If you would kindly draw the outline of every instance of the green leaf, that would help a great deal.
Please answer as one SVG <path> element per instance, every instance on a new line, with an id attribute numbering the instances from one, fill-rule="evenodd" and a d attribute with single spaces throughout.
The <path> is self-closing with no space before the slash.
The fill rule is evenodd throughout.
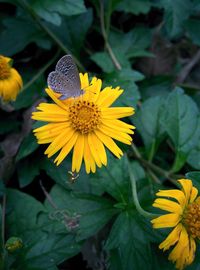
<path id="1" fill-rule="evenodd" d="M 86 9 L 83 0 L 78 0 L 74 1 L 72 0 L 60 0 L 54 1 L 48 0 L 38 1 L 32 0 L 30 1 L 29 1 L 31 6 L 36 13 L 43 19 L 47 21 L 56 25 L 60 25 L 62 20 L 60 15 L 64 15 L 68 16 L 77 15 L 86 12 Z"/>
<path id="2" fill-rule="evenodd" d="M 172 78 L 168 76 L 156 76 L 152 77 L 148 77 L 143 80 L 140 84 L 140 88 L 142 97 L 144 100 L 148 98 L 158 96 L 166 98 L 166 97 L 168 94 L 173 88 L 172 83 L 173 85 L 173 78 Z"/>
<path id="3" fill-rule="evenodd" d="M 7 198 L 7 206 L 9 210 L 9 214 L 7 216 L 8 232 L 10 236 L 20 237 L 24 243 L 24 247 L 15 255 L 15 260 L 11 267 L 17 270 L 24 269 L 31 270 L 33 269 L 38 270 L 53 267 L 62 262 L 66 259 L 75 255 L 80 251 L 80 245 L 76 243 L 73 235 L 68 235 L 66 230 L 65 233 L 60 233 L 56 231 L 53 233 L 48 232 L 49 227 L 54 221 L 50 219 L 46 208 L 39 202 L 30 196 L 21 192 L 14 190 L 9 190 Z M 40 219 L 43 214 L 46 218 Z"/>
<path id="4" fill-rule="evenodd" d="M 56 182 L 56 183 L 60 185 L 64 188 L 68 190 L 70 190 L 88 193 L 95 194 L 99 194 L 99 195 L 103 193 L 102 188 L 98 185 L 98 181 L 96 181 L 96 178 L 94 179 L 92 174 L 91 176 L 85 173 L 84 169 L 79 173 L 77 178 L 75 182 L 73 184 L 71 181 L 71 174 L 69 173 L 71 170 L 71 162 L 69 157 L 69 160 L 65 160 L 58 166 L 55 165 L 52 160 L 46 158 L 41 162 L 40 167 L 42 169 L 44 169 L 48 176 Z"/>
<path id="5" fill-rule="evenodd" d="M 83 13 L 84 14 L 72 16 L 67 19 L 63 20 L 61 24 L 58 28 L 54 25 L 50 24 L 46 24 L 53 32 L 58 39 L 65 45 L 72 54 L 77 56 L 78 58 L 80 53 L 80 52 L 83 47 L 85 39 L 86 34 L 92 23 L 93 18 L 93 14 L 91 9 L 88 9 L 87 12 Z"/>
<path id="6" fill-rule="evenodd" d="M 196 148 L 192 149 L 189 155 L 187 160 L 188 164 L 192 166 L 195 169 L 200 170 L 200 146 L 199 144 Z"/>
<path id="7" fill-rule="evenodd" d="M 152 3 L 148 0 L 123 0 L 125 1 L 121 1 L 117 6 L 117 10 L 118 10 L 130 13 L 128 12 L 130 12 L 136 15 L 140 14 L 141 13 L 145 14 L 148 13 L 151 7 Z"/>
<path id="8" fill-rule="evenodd" d="M 131 69 L 123 69 L 120 71 L 116 71 L 105 76 L 105 82 L 106 86 L 112 86 L 113 88 L 118 86 L 122 89 L 124 90 L 124 91 L 120 97 L 118 98 L 114 104 L 116 106 L 126 106 L 135 107 L 137 103 L 140 98 L 140 94 L 138 90 L 138 88 L 135 82 L 140 81 L 144 78 L 143 74 Z"/>
<path id="9" fill-rule="evenodd" d="M 118 202 L 120 202 L 126 205 L 129 199 L 129 198 L 131 191 L 131 186 L 127 169 L 127 161 L 126 157 L 122 157 L 119 161 L 111 155 L 109 155 L 108 163 L 107 167 L 103 168 L 102 169 L 97 171 L 96 176 L 99 182 L 99 185 Z"/>
<path id="10" fill-rule="evenodd" d="M 29 234 L 28 229 L 32 229 L 36 227 L 38 218 L 37 216 L 40 211 L 45 211 L 45 209 L 42 204 L 35 199 L 28 195 L 19 191 L 10 189 L 9 191 L 8 189 L 7 200 L 7 206 L 10 210 L 7 221 L 9 225 L 8 227 L 9 229 L 9 235 L 14 235 L 22 238 L 22 241 L 24 239 L 23 235 L 27 233 L 28 234 Z"/>
<path id="11" fill-rule="evenodd" d="M 107 52 L 99 52 L 95 53 L 90 57 L 97 65 L 101 67 L 104 72 L 108 73 L 112 72 L 116 70 L 116 68 L 110 56 Z M 113 49 L 113 53 L 117 56 L 117 60 L 119 63 L 123 68 L 130 68 L 130 64 L 126 57 L 125 58 L 124 52 L 117 49 Z"/>
<path id="12" fill-rule="evenodd" d="M 17 110 L 24 108 L 26 108 L 34 104 L 38 99 L 40 96 L 40 98 L 46 95 L 44 89 L 46 85 L 46 80 L 45 80 L 43 75 L 42 74 L 39 78 L 26 88 L 21 91 L 16 100 L 13 104 L 14 108 Z M 29 71 L 30 70 L 25 70 L 27 71 L 23 71 L 22 75 L 24 82 L 24 87 L 26 87 L 26 85 L 32 78 L 35 74 L 35 71 L 34 73 Z"/>
<path id="13" fill-rule="evenodd" d="M 162 127 L 161 120 L 161 114 L 163 107 L 164 99 L 161 97 L 158 96 L 147 99 L 142 105 L 141 108 L 137 111 L 133 121 L 143 139 L 144 143 L 146 147 L 147 153 L 150 159 L 152 159 L 162 139 L 164 132 L 163 125 Z"/>
<path id="14" fill-rule="evenodd" d="M 183 25 L 192 12 L 192 4 L 190 0 L 179 0 L 173 1 L 175 0 L 171 0 L 165 1 L 167 0 L 161 0 L 161 3 L 165 10 L 164 17 L 166 27 L 168 34 L 171 38 L 174 38 L 178 36 L 182 33 L 183 29 Z"/>
<path id="15" fill-rule="evenodd" d="M 128 58 L 133 57 L 135 56 L 133 55 L 138 53 L 136 52 L 141 52 L 141 50 L 144 50 L 146 55 L 146 53 L 145 49 L 147 49 L 151 44 L 152 32 L 149 28 L 139 26 L 141 27 L 136 27 L 126 33 L 117 31 L 111 31 L 109 36 L 109 40 L 112 48 L 115 48 L 119 50 L 117 51 L 121 51 L 125 52 L 125 53 Z"/>
<path id="16" fill-rule="evenodd" d="M 122 264 L 122 270 L 137 269 L 151 269 L 151 259 L 152 261 L 151 255 L 150 248 L 146 234 L 143 230 L 140 223 L 140 218 L 137 213 L 138 212 L 132 211 L 124 212 L 119 215 L 116 220 L 112 228 L 105 247 L 107 251 L 112 250 L 117 248 L 119 251 L 119 256 L 121 260 Z"/>
<path id="17" fill-rule="evenodd" d="M 18 161 L 29 155 L 35 151 L 38 147 L 39 145 L 37 143 L 35 136 L 31 133 L 26 137 L 25 138 L 20 146 L 19 150 L 16 157 L 16 161 Z"/>
<path id="18" fill-rule="evenodd" d="M 200 45 L 200 35 L 199 31 L 200 25 L 200 20 L 196 19 L 190 19 L 188 20 L 187 20 L 185 24 L 184 23 L 185 27 L 185 28 L 189 37 L 192 41 L 194 44 L 199 45 Z"/>
<path id="19" fill-rule="evenodd" d="M 87 194 L 75 193 L 67 191 L 60 187 L 56 185 L 51 191 L 50 195 L 52 198 L 58 209 L 62 210 L 66 210 L 69 216 L 73 217 L 74 216 L 78 216 L 78 227 L 76 230 L 76 240 L 79 241 L 87 238 L 97 233 L 112 217 L 117 211 L 114 209 L 110 200 L 95 195 Z M 46 200 L 46 206 L 52 208 Z"/>
<path id="20" fill-rule="evenodd" d="M 191 180 L 192 180 L 194 186 L 200 191 L 200 172 L 198 171 L 194 171 L 186 173 L 186 178 L 190 179 Z"/>
<path id="21" fill-rule="evenodd" d="M 46 36 L 37 25 L 30 20 L 26 18 L 5 18 L 3 21 L 3 25 L 5 26 L 5 30 L 1 32 L 0 37 L 1 50 L 1 54 L 10 56 L 15 54 L 23 50 L 26 46 L 32 42 L 36 42 L 37 40 L 42 38 L 46 38 Z"/>
<path id="22" fill-rule="evenodd" d="M 174 172 L 179 170 L 184 164 L 191 149 L 197 145 L 198 141 L 198 136 L 197 132 L 199 127 L 199 112 L 197 107 L 194 101 L 188 96 L 183 93 L 182 89 L 176 88 L 173 92 L 169 94 L 168 98 L 166 99 L 165 106 L 162 116 L 163 116 L 162 121 L 163 127 L 173 142 L 176 152 L 176 158 L 172 169 Z"/>
<path id="23" fill-rule="evenodd" d="M 109 37 L 109 42 L 112 48 L 114 54 L 120 64 L 122 68 L 131 69 L 130 63 L 129 63 L 128 59 L 136 57 L 152 57 L 153 55 L 145 50 L 145 49 L 149 47 L 151 42 L 151 32 L 148 28 L 142 27 L 135 27 L 134 29 L 125 34 L 120 32 L 111 31 Z M 101 67 L 103 71 L 107 73 L 114 72 L 116 69 L 108 53 L 109 52 L 97 52 L 92 55 L 91 58 L 97 65 Z"/>
<path id="24" fill-rule="evenodd" d="M 34 179 L 38 174 L 39 176 L 40 171 L 39 164 L 38 160 L 32 159 L 22 159 L 18 164 L 17 169 L 19 184 L 21 188 L 22 188 L 30 184 Z"/>

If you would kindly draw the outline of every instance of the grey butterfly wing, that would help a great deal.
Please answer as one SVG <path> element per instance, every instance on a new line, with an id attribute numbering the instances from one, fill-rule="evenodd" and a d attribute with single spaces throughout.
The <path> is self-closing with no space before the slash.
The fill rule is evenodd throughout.
<path id="1" fill-rule="evenodd" d="M 73 59 L 71 55 L 65 55 L 57 62 L 56 66 L 55 71 L 57 71 L 61 73 L 68 78 L 68 80 L 72 81 L 73 82 L 73 86 L 74 90 L 80 90 L 81 88 L 81 86 L 79 74 L 76 64 L 75 64 Z"/>
<path id="2" fill-rule="evenodd" d="M 48 76 L 47 81 L 48 85 L 51 89 L 57 93 L 62 94 L 63 97 L 60 99 L 65 99 L 71 97 L 72 97 L 80 95 L 80 89 L 75 91 L 73 83 L 70 79 L 63 74 L 57 71 L 52 71 Z"/>

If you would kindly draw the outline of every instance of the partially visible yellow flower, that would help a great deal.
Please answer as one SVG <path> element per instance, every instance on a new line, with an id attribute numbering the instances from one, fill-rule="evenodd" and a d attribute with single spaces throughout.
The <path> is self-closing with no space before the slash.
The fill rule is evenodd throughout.
<path id="1" fill-rule="evenodd" d="M 110 87 L 106 87 L 101 92 L 102 81 L 94 77 L 90 83 L 87 72 L 86 74 L 80 74 L 81 86 L 85 93 L 77 97 L 61 100 L 57 99 L 60 95 L 47 88 L 46 92 L 56 104 L 41 103 L 37 108 L 40 112 L 33 112 L 32 119 L 48 122 L 48 124 L 34 130 L 34 132 L 39 144 L 43 144 L 50 143 L 49 147 L 46 149 L 45 154 L 49 157 L 53 156 L 56 152 L 60 151 L 54 162 L 58 165 L 62 162 L 73 148 L 72 167 L 72 172 L 79 172 L 84 159 L 86 173 L 96 172 L 96 166 L 100 167 L 107 164 L 107 156 L 105 146 L 119 159 L 123 154 L 121 150 L 114 141 L 113 139 L 129 145 L 131 144 L 132 138 L 129 134 L 133 134 L 134 126 L 123 122 L 119 118 L 132 115 L 135 110 L 131 107 L 117 107 L 109 108 L 113 103 L 123 92 L 119 87 L 114 88 Z"/>
<path id="2" fill-rule="evenodd" d="M 18 72 L 13 68 L 11 67 L 10 63 L 11 59 L 7 57 L 0 55 L 0 97 L 1 97 L 3 101 L 7 102 L 16 100 L 16 98 L 18 94 L 21 89 L 23 84 L 22 79 Z"/>
<path id="3" fill-rule="evenodd" d="M 172 231 L 168 236 L 159 246 L 160 249 L 167 250 L 173 245 L 175 246 L 169 255 L 169 260 L 170 260 L 176 263 L 176 268 L 181 270 L 185 267 L 193 262 L 195 255 L 196 248 L 196 244 L 195 240 L 200 240 L 200 197 L 196 195 L 198 195 L 198 191 L 193 185 L 191 180 L 187 179 L 181 179 L 177 181 L 181 184 L 182 188 L 181 190 L 161 190 L 155 195 L 162 197 L 167 197 L 165 198 L 158 198 L 154 201 L 153 206 L 155 207 L 170 212 L 157 218 L 156 218 L 151 221 L 155 229 L 160 228 L 175 227 Z M 173 200 L 168 199 L 172 198 Z"/>

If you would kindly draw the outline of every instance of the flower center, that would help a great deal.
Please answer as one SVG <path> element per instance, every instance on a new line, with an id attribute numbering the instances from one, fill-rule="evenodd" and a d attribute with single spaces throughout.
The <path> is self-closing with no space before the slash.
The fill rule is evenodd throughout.
<path id="1" fill-rule="evenodd" d="M 96 106 L 93 102 L 78 100 L 73 103 L 69 108 L 69 118 L 71 122 L 73 128 L 83 134 L 89 133 L 97 128 L 101 121 L 101 116 L 100 111 L 97 105 Z"/>
<path id="2" fill-rule="evenodd" d="M 200 239 L 200 200 L 197 199 L 197 200 L 189 205 L 188 206 L 184 216 L 184 222 L 187 228 L 188 233 L 194 238 L 196 238 L 196 237 Z"/>
<path id="3" fill-rule="evenodd" d="M 0 80 L 7 79 L 10 75 L 10 67 L 6 60 L 3 56 L 0 56 Z"/>

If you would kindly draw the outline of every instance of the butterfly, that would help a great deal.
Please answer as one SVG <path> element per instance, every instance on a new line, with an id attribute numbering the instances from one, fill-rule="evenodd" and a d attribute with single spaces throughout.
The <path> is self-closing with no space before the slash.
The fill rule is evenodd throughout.
<path id="1" fill-rule="evenodd" d="M 84 92 L 81 88 L 81 84 L 78 70 L 76 65 L 71 55 L 64 55 L 57 63 L 55 69 L 55 71 L 50 72 L 47 79 L 47 83 L 50 88 L 55 92 L 61 94 L 59 98 L 60 100 L 64 100 L 73 97 L 77 97 L 83 94 Z"/>

